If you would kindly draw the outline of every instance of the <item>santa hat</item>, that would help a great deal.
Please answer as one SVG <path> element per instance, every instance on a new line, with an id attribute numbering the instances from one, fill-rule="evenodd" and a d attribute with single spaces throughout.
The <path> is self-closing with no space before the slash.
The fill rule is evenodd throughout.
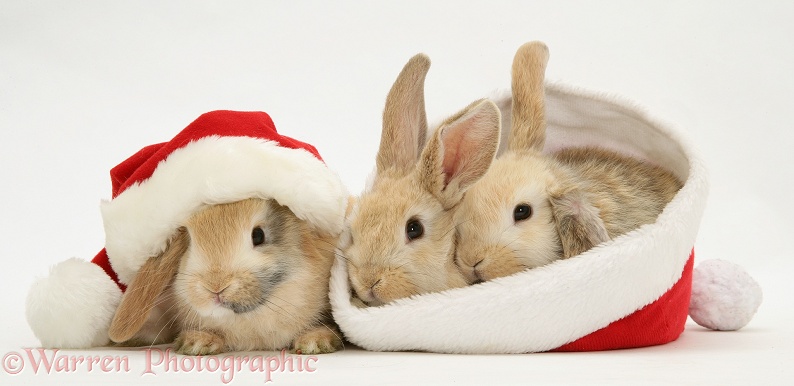
<path id="1" fill-rule="evenodd" d="M 227 203 L 254 197 L 275 199 L 314 228 L 329 234 L 338 234 L 342 230 L 347 193 L 338 176 L 326 167 L 317 151 L 313 146 L 279 134 L 267 113 L 260 112 L 214 111 L 202 115 L 168 142 L 147 146 L 111 170 L 112 200 L 103 202 L 101 208 L 106 236 L 105 246 L 91 262 L 74 258 L 53 266 L 48 277 L 34 282 L 27 299 L 27 320 L 44 347 L 83 348 L 107 344 L 109 325 L 124 290 L 147 259 L 163 251 L 169 239 L 191 214 L 208 204 Z"/>
<path id="2" fill-rule="evenodd" d="M 401 299 L 383 306 L 360 308 L 351 303 L 351 291 L 345 262 L 337 257 L 332 271 L 330 297 L 334 318 L 349 341 L 366 349 L 376 351 L 414 350 L 453 353 L 518 353 L 552 351 L 588 351 L 640 347 L 667 343 L 677 339 L 684 329 L 689 313 L 696 322 L 713 329 L 730 330 L 741 328 L 749 322 L 761 302 L 761 290 L 755 281 L 735 265 L 726 262 L 701 264 L 694 271 L 694 245 L 708 190 L 706 170 L 695 152 L 666 124 L 652 118 L 631 102 L 558 84 L 547 84 L 546 89 L 547 140 L 545 150 L 551 152 L 564 147 L 599 146 L 628 154 L 668 168 L 684 182 L 683 187 L 654 222 L 604 243 L 578 256 L 476 285 Z M 510 125 L 511 95 L 494 98 L 503 113 L 503 124 Z"/>

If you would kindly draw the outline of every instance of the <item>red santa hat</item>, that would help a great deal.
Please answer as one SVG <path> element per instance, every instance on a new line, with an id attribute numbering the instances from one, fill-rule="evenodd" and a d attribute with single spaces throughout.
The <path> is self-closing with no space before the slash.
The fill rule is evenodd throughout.
<path id="1" fill-rule="evenodd" d="M 27 299 L 27 320 L 44 347 L 81 348 L 104 345 L 109 342 L 107 331 L 124 289 L 147 259 L 163 251 L 170 237 L 194 212 L 208 204 L 226 203 L 254 197 L 275 199 L 318 230 L 333 234 L 341 233 L 347 200 L 347 192 L 336 174 L 328 169 L 313 146 L 279 134 L 268 114 L 261 112 L 214 111 L 202 115 L 168 142 L 147 146 L 111 170 L 112 199 L 100 204 L 106 236 L 105 246 L 91 262 L 74 258 L 53 266 L 48 277 L 34 282 Z"/>
<path id="2" fill-rule="evenodd" d="M 546 84 L 547 134 L 545 150 L 551 152 L 564 147 L 600 146 L 663 165 L 684 181 L 684 185 L 655 221 L 588 250 L 579 256 L 475 285 L 400 299 L 383 306 L 361 308 L 351 302 L 351 292 L 346 263 L 338 257 L 332 270 L 330 298 L 334 318 L 347 339 L 358 346 L 375 351 L 397 351 L 408 350 L 454 353 L 519 353 L 553 351 L 591 351 L 641 347 L 668 343 L 678 338 L 683 331 L 689 314 L 697 324 L 716 330 L 736 330 L 749 323 L 762 301 L 761 288 L 747 273 L 734 264 L 710 260 L 694 267 L 694 245 L 708 192 L 707 172 L 697 154 L 666 124 L 651 117 L 631 102 L 558 84 Z M 510 122 L 511 96 L 509 92 L 495 99 L 503 113 L 503 122 Z"/>

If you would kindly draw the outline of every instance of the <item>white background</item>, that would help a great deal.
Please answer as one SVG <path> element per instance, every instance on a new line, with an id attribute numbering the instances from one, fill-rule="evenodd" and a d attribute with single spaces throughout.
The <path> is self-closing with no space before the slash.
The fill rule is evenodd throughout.
<path id="1" fill-rule="evenodd" d="M 491 356 L 463 356 L 417 353 L 372 353 L 349 347 L 343 352 L 321 357 L 313 374 L 274 374 L 275 383 L 294 382 L 388 384 L 578 383 L 591 384 L 681 383 L 704 384 L 785 384 L 794 379 L 792 257 L 794 156 L 794 5 L 790 2 L 593 1 L 587 2 L 470 1 L 322 2 L 11 1 L 0 2 L 0 233 L 2 241 L 0 354 L 39 345 L 24 319 L 24 298 L 33 278 L 46 274 L 48 266 L 72 256 L 90 259 L 104 244 L 98 201 L 110 197 L 109 169 L 145 145 L 168 140 L 201 113 L 214 109 L 263 110 L 272 116 L 281 133 L 312 143 L 353 192 L 360 191 L 373 164 L 380 133 L 380 121 L 385 95 L 404 62 L 416 52 L 426 52 L 434 61 L 426 82 L 427 113 L 432 122 L 495 90 L 509 87 L 509 69 L 515 49 L 527 40 L 543 40 L 550 48 L 548 79 L 629 97 L 659 117 L 677 125 L 702 154 L 710 170 L 712 189 L 696 247 L 698 259 L 721 258 L 742 264 L 763 286 L 765 300 L 754 320 L 742 331 L 729 333 L 710 332 L 690 323 L 679 341 L 660 347 L 609 352 Z M 0 369 L 1 382 L 26 380 L 43 383 L 90 382 L 220 383 L 220 373 L 160 373 L 143 377 L 144 357 L 139 351 L 98 350 L 66 353 L 72 355 L 131 355 L 131 373 L 111 375 L 84 371 L 52 375 L 34 374 L 29 367 L 13 378 Z M 234 383 L 265 381 L 262 374 L 240 373 Z"/>

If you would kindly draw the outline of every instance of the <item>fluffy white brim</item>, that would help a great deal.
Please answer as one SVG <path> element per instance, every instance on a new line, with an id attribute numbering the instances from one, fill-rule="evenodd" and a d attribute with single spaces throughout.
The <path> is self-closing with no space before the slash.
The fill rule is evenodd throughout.
<path id="1" fill-rule="evenodd" d="M 707 196 L 708 185 L 703 165 L 687 146 L 665 125 L 651 118 L 631 104 L 611 97 L 589 93 L 559 85 L 547 85 L 548 138 L 547 151 L 564 146 L 601 145 L 664 165 L 685 180 L 685 185 L 655 222 L 603 244 L 577 257 L 477 285 L 403 299 L 382 307 L 358 308 L 350 302 L 350 289 L 345 262 L 337 258 L 332 273 L 330 296 L 334 317 L 348 340 L 368 350 L 381 351 L 418 350 L 453 353 L 520 353 L 552 350 L 601 329 L 655 301 L 679 280 L 694 243 Z M 509 117 L 509 100 L 497 100 L 505 115 Z"/>
<path id="2" fill-rule="evenodd" d="M 112 266 L 122 283 L 129 283 L 142 264 L 150 257 L 160 253 L 175 230 L 180 226 L 198 209 L 208 204 L 232 202 L 252 197 L 273 198 L 318 229 L 333 234 L 341 233 L 348 194 L 339 177 L 323 163 L 306 151 L 284 148 L 274 142 L 245 137 L 213 137 L 201 138 L 176 151 L 159 164 L 150 178 L 142 183 L 130 187 L 112 201 L 101 203 L 106 236 L 106 249 Z"/>
<path id="3" fill-rule="evenodd" d="M 109 341 L 107 330 L 121 298 L 121 290 L 99 266 L 84 260 L 73 258 L 55 265 L 51 268 L 49 277 L 37 280 L 30 289 L 26 303 L 26 318 L 35 335 L 45 348 L 86 348 L 106 345 Z"/>

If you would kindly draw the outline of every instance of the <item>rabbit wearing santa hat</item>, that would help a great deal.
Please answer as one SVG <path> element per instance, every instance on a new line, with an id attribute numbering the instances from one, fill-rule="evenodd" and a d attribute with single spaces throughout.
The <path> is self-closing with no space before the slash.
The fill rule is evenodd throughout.
<path id="1" fill-rule="evenodd" d="M 170 141 L 145 147 L 111 170 L 114 198 L 101 204 L 106 238 L 105 246 L 91 262 L 71 258 L 52 267 L 49 277 L 34 282 L 27 299 L 27 320 L 44 347 L 81 348 L 106 345 L 112 342 L 135 345 L 169 342 L 176 338 L 178 351 L 187 354 L 211 354 L 225 351 L 288 348 L 305 353 L 333 352 L 342 342 L 330 318 L 327 291 L 335 241 L 342 229 L 348 195 L 337 175 L 328 169 L 313 146 L 279 134 L 267 113 L 259 112 L 215 111 L 202 115 Z"/>

